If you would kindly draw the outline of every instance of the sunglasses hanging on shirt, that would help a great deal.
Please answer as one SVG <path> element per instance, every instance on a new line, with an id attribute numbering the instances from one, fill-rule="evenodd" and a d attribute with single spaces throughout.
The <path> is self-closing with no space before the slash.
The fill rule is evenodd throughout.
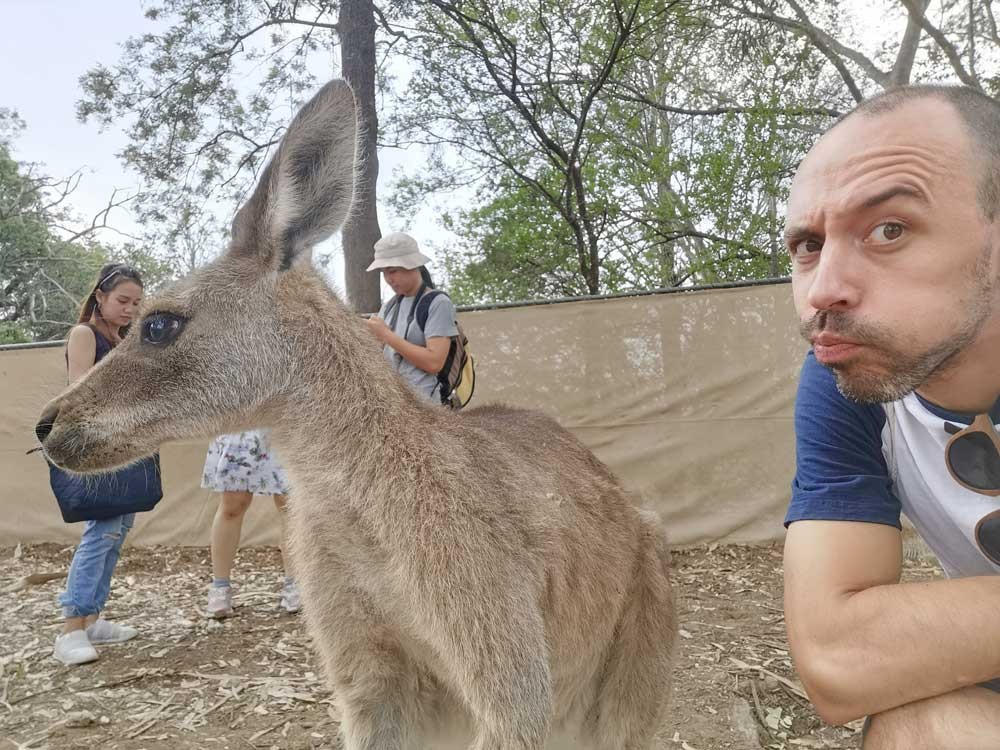
<path id="1" fill-rule="evenodd" d="M 945 461 L 948 469 L 955 481 L 972 492 L 993 497 L 1000 496 L 1000 438 L 989 414 L 981 414 L 976 416 L 972 423 L 965 428 L 945 421 L 944 428 L 951 436 L 945 448 Z M 994 564 L 1000 565 L 1000 509 L 986 515 L 977 522 L 974 535 L 981 552 Z"/>

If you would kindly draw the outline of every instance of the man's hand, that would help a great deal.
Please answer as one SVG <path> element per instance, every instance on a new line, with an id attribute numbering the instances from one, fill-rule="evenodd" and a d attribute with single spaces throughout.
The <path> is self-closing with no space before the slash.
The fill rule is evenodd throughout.
<path id="1" fill-rule="evenodd" d="M 368 328 L 379 341 L 384 344 L 388 343 L 389 336 L 393 333 L 383 319 L 377 316 L 373 316 L 367 319 Z"/>

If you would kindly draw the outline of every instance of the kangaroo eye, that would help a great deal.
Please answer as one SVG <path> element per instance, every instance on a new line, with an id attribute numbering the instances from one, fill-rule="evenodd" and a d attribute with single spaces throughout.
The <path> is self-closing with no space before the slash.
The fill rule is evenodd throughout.
<path id="1" fill-rule="evenodd" d="M 155 313 L 145 318 L 142 323 L 142 341 L 157 346 L 163 346 L 168 344 L 176 338 L 184 327 L 185 319 L 171 313 Z"/>

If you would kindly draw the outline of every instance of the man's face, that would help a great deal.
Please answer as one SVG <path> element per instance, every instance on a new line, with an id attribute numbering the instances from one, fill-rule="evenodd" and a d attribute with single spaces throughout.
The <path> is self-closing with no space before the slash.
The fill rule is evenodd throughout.
<path id="1" fill-rule="evenodd" d="M 785 244 L 791 256 L 794 299 L 804 336 L 811 341 L 818 361 L 834 370 L 840 390 L 853 400 L 886 402 L 900 398 L 960 363 L 962 354 L 992 315 L 997 262 L 993 229 L 978 208 L 976 192 L 978 172 L 969 140 L 958 114 L 943 100 L 928 98 L 909 102 L 886 114 L 852 116 L 825 135 L 803 162 L 793 182 L 788 208 Z"/>

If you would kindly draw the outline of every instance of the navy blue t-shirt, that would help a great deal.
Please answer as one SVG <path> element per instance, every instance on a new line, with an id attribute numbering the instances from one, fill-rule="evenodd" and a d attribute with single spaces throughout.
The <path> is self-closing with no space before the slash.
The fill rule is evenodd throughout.
<path id="1" fill-rule="evenodd" d="M 891 476 L 883 454 L 883 431 L 886 421 L 886 413 L 880 404 L 860 404 L 850 401 L 839 392 L 832 372 L 818 362 L 810 350 L 802 367 L 795 407 L 796 468 L 791 501 L 785 520 L 785 526 L 797 520 L 841 520 L 880 523 L 901 528 L 900 520 L 901 504 L 893 492 Z"/>

